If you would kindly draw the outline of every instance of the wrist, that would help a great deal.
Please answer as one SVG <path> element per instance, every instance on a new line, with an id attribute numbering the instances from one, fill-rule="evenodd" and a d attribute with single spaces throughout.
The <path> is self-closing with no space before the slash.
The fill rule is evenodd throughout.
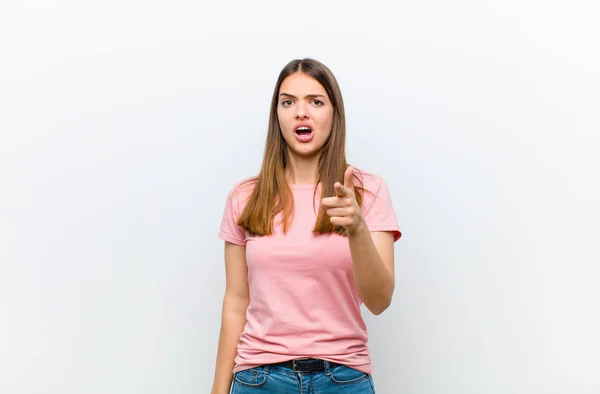
<path id="1" fill-rule="evenodd" d="M 350 231 L 348 231 L 348 236 L 351 237 L 355 237 L 360 236 L 365 233 L 369 233 L 368 228 L 364 220 L 362 220 Z"/>

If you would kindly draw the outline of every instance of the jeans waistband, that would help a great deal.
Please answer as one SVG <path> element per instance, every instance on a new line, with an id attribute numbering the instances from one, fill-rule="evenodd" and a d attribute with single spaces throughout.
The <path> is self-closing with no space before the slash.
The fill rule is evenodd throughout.
<path id="1" fill-rule="evenodd" d="M 311 372 L 323 370 L 325 369 L 325 361 L 320 359 L 310 358 L 305 359 L 299 359 L 291 360 L 279 363 L 270 364 L 274 366 L 279 366 L 286 367 L 291 369 L 295 372 Z M 329 362 L 330 367 L 334 367 L 340 365 L 332 362 Z"/>

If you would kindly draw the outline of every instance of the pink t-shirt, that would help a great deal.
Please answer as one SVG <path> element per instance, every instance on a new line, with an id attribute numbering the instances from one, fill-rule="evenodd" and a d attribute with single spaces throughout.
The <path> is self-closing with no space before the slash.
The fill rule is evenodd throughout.
<path id="1" fill-rule="evenodd" d="M 233 372 L 302 357 L 314 357 L 346 365 L 366 373 L 371 373 L 371 364 L 367 342 L 367 330 L 360 311 L 361 302 L 354 282 L 351 255 L 347 238 L 334 234 L 317 236 L 312 233 L 321 201 L 320 184 L 313 202 L 314 185 L 290 185 L 294 199 L 294 215 L 287 234 L 283 234 L 280 213 L 275 219 L 274 233 L 269 236 L 251 236 L 236 223 L 252 191 L 253 182 L 242 186 L 236 185 L 228 196 L 218 238 L 246 247 L 246 255 L 250 301 L 246 314 L 247 322 L 241 335 Z M 386 183 L 378 176 L 362 171 L 363 187 L 375 194 L 363 193 L 362 209 L 369 231 L 392 231 L 396 242 L 401 235 Z"/>

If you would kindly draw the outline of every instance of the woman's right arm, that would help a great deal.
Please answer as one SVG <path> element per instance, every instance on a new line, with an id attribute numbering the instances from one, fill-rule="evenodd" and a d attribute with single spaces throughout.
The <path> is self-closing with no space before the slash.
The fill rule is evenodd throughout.
<path id="1" fill-rule="evenodd" d="M 246 254 L 246 247 L 225 241 L 226 289 L 222 307 L 222 319 L 214 379 L 211 394 L 229 394 L 233 377 L 234 359 L 236 355 L 239 339 L 246 323 L 246 312 L 249 302 L 249 293 L 247 275 Z"/>

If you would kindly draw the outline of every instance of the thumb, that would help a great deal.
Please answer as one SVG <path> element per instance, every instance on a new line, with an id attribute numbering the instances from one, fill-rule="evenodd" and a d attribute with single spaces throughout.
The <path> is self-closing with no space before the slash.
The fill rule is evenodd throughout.
<path id="1" fill-rule="evenodd" d="M 353 193 L 354 191 L 354 181 L 353 177 L 354 167 L 350 166 L 346 169 L 344 177 L 344 187 L 349 191 Z"/>

